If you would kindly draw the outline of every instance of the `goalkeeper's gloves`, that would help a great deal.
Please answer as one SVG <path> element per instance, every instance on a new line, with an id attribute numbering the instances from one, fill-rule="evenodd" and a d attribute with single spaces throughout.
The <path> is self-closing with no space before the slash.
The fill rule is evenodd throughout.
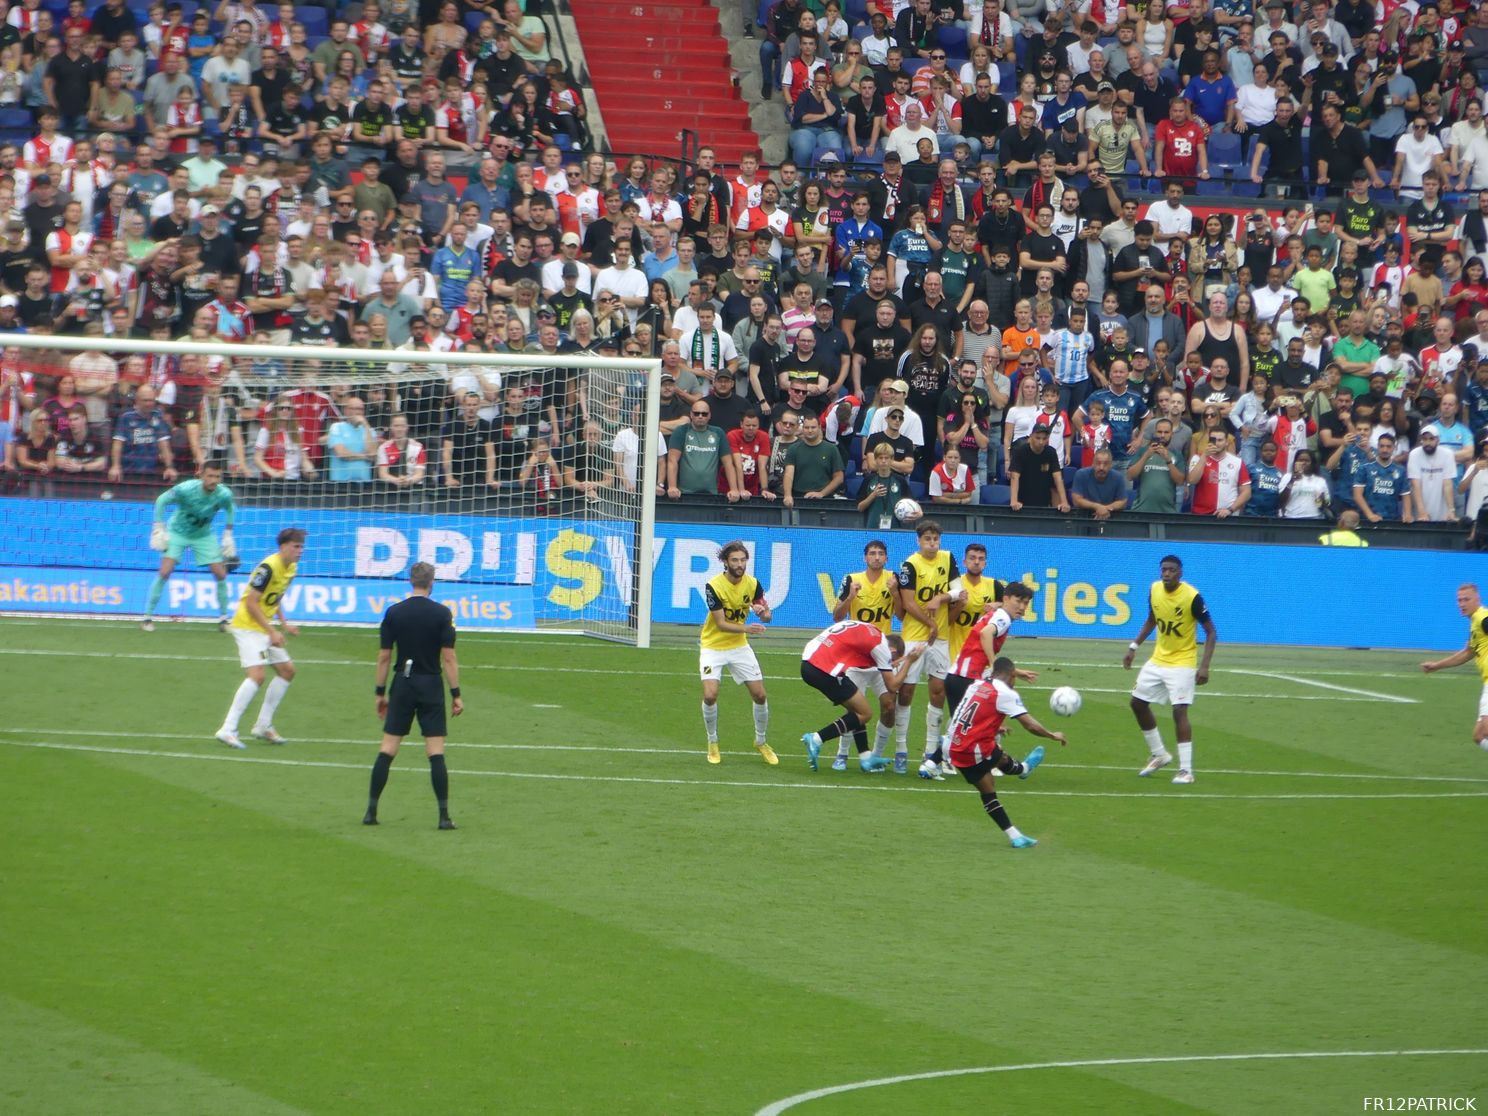
<path id="1" fill-rule="evenodd" d="M 238 556 L 233 533 L 231 527 L 223 530 L 221 538 L 221 549 L 224 558 L 230 561 L 236 559 Z"/>
<path id="2" fill-rule="evenodd" d="M 160 522 L 155 522 L 152 527 L 149 545 L 151 549 L 162 553 L 167 549 L 168 541 L 168 534 L 166 526 Z"/>

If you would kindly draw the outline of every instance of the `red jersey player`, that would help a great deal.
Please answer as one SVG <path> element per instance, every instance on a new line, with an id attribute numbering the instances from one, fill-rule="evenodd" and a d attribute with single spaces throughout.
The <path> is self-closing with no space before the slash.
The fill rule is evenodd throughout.
<path id="1" fill-rule="evenodd" d="M 896 633 L 884 633 L 876 625 L 856 620 L 847 620 L 834 624 L 806 644 L 801 666 L 801 680 L 847 711 L 844 715 L 818 731 L 802 735 L 811 770 L 818 770 L 818 756 L 824 742 L 852 735 L 859 755 L 860 767 L 864 772 L 881 771 L 890 761 L 870 752 L 866 728 L 871 715 L 869 704 L 849 673 L 872 670 L 881 672 L 890 696 L 897 693 L 907 670 L 926 650 L 922 645 L 906 655 L 904 639 Z"/>
<path id="2" fill-rule="evenodd" d="M 1016 775 L 1025 780 L 1043 760 L 1045 750 L 1039 745 L 1020 763 L 1004 752 L 1001 743 L 1009 719 L 1018 720 L 1031 734 L 1067 744 L 1065 734 L 1046 730 L 1026 709 L 1014 686 L 1017 670 L 1011 658 L 999 657 L 992 663 L 991 678 L 975 681 L 966 693 L 951 728 L 949 753 L 951 761 L 964 778 L 979 791 L 984 810 L 1009 838 L 1014 849 L 1036 846 L 1036 839 L 1024 835 L 1013 825 L 997 796 L 994 773 Z"/>
<path id="3" fill-rule="evenodd" d="M 1027 584 L 1015 581 L 1002 584 L 996 606 L 989 609 L 974 623 L 951 670 L 946 677 L 947 706 L 953 719 L 956 709 L 967 690 L 974 681 L 984 678 L 991 662 L 999 656 L 1009 636 L 1011 623 L 1022 618 L 1032 600 L 1033 592 Z M 1027 681 L 1036 681 L 1038 672 L 1019 670 L 1016 676 Z"/>

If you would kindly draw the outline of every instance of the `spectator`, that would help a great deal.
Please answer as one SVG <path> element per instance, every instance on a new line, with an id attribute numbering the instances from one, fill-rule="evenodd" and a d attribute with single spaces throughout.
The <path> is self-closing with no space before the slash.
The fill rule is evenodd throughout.
<path id="1" fill-rule="evenodd" d="M 1282 478 L 1278 493 L 1281 517 L 1291 519 L 1329 519 L 1330 487 L 1325 479 L 1318 475 L 1314 454 L 1309 450 L 1303 449 L 1295 454 L 1291 470 Z"/>
<path id="2" fill-rule="evenodd" d="M 1009 458 L 1009 474 L 1011 489 L 1010 508 L 1016 512 L 1026 507 L 1037 508 L 1051 507 L 1066 514 L 1070 509 L 1065 492 L 1058 457 L 1049 443 L 1050 431 L 1048 425 L 1035 425 L 1025 441 L 1014 446 Z"/>
<path id="3" fill-rule="evenodd" d="M 422 484 L 426 475 L 427 461 L 424 446 L 418 441 L 409 437 L 409 423 L 406 415 L 398 413 L 391 416 L 388 428 L 388 438 L 377 447 L 377 479 L 398 489 L 410 489 Z"/>
<path id="4" fill-rule="evenodd" d="M 343 419 L 330 427 L 327 445 L 329 452 L 329 479 L 333 482 L 367 483 L 372 480 L 374 462 L 378 460 L 378 440 L 376 431 L 366 422 L 366 403 L 353 395 L 347 399 L 342 408 Z M 406 438 L 406 419 L 404 429 Z"/>
<path id="5" fill-rule="evenodd" d="M 1393 434 L 1383 432 L 1376 442 L 1374 459 L 1364 463 L 1357 473 L 1353 487 L 1353 500 L 1363 518 L 1370 523 L 1389 522 L 1413 522 L 1412 500 L 1406 468 L 1395 460 L 1395 438 Z"/>
<path id="6" fill-rule="evenodd" d="M 711 409 L 705 401 L 700 400 L 691 406 L 689 423 L 678 427 L 670 436 L 666 467 L 666 495 L 673 500 L 683 495 L 712 495 L 738 488 L 731 458 L 727 453 L 727 434 L 710 423 Z"/>
<path id="7" fill-rule="evenodd" d="M 157 408 L 155 388 L 142 384 L 135 391 L 134 406 L 120 415 L 114 430 L 109 479 L 114 482 L 154 480 L 158 477 L 169 483 L 177 479 L 171 449 L 172 428 Z"/>
<path id="8" fill-rule="evenodd" d="M 1191 510 L 1192 514 L 1225 518 L 1241 513 L 1250 496 L 1251 487 L 1248 471 L 1240 458 L 1229 450 L 1230 435 L 1216 426 L 1207 431 L 1205 453 L 1193 455 L 1189 465 L 1187 480 L 1193 487 Z"/>
<path id="9" fill-rule="evenodd" d="M 1087 511 L 1097 520 L 1107 520 L 1115 512 L 1126 509 L 1128 502 L 1128 487 L 1124 475 L 1113 468 L 1113 456 L 1110 450 L 1105 448 L 1095 451 L 1093 464 L 1077 471 L 1072 485 L 1071 502 L 1075 508 Z"/>
<path id="10" fill-rule="evenodd" d="M 1453 454 L 1441 446 L 1441 431 L 1434 423 L 1423 428 L 1419 433 L 1420 444 L 1409 452 L 1406 467 L 1412 502 L 1420 522 L 1453 522 L 1457 519 L 1455 495 L 1457 465 Z"/>
<path id="11" fill-rule="evenodd" d="M 789 449 L 785 458 L 782 504 L 792 508 L 797 499 L 821 499 L 829 497 L 841 487 L 845 474 L 837 446 L 824 439 L 820 420 L 815 414 L 808 413 L 801 419 L 801 439 Z"/>
<path id="12" fill-rule="evenodd" d="M 899 501 L 911 495 L 907 479 L 893 468 L 894 450 L 887 442 L 879 442 L 867 455 L 872 468 L 864 477 L 857 506 L 864 518 L 864 527 L 891 530 L 895 523 L 894 510 Z"/>

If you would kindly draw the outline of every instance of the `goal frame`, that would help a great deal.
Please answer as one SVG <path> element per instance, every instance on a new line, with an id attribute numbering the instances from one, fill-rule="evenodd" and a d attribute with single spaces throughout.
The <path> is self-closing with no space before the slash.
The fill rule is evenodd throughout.
<path id="1" fill-rule="evenodd" d="M 589 354 L 493 354 L 456 351 L 432 353 L 395 349 L 362 349 L 347 347 L 294 346 L 154 340 L 57 334 L 0 334 L 0 349 L 73 354 L 98 351 L 107 355 L 186 355 L 283 360 L 288 363 L 320 358 L 338 363 L 360 361 L 384 365 L 470 367 L 528 371 L 544 367 L 633 371 L 646 374 L 644 429 L 660 433 L 660 358 L 600 357 Z M 640 518 L 637 526 L 636 609 L 635 647 L 650 648 L 652 632 L 653 564 L 659 455 L 643 446 L 638 481 Z M 574 628 L 574 633 L 615 642 L 617 637 Z"/>

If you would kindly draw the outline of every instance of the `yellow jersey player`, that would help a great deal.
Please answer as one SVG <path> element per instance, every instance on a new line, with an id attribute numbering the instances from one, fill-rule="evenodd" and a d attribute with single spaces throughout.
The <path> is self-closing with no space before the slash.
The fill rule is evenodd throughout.
<path id="1" fill-rule="evenodd" d="M 1468 582 L 1457 589 L 1457 603 L 1462 614 L 1469 618 L 1469 637 L 1465 647 L 1449 657 L 1421 664 L 1423 671 L 1430 673 L 1454 667 L 1474 660 L 1484 683 L 1478 707 L 1478 714 L 1473 733 L 1474 742 L 1481 748 L 1488 749 L 1488 609 L 1483 604 L 1478 586 Z"/>
<path id="2" fill-rule="evenodd" d="M 921 520 L 916 527 L 919 549 L 902 563 L 898 573 L 902 633 L 909 651 L 923 645 L 925 653 L 915 660 L 900 688 L 895 711 L 896 752 L 894 758 L 894 773 L 907 774 L 907 737 L 914 692 L 921 676 L 928 674 L 930 695 L 927 711 L 925 758 L 939 751 L 941 722 L 945 696 L 944 679 L 950 667 L 948 648 L 950 586 L 960 574 L 954 555 L 940 550 L 941 527 L 933 521 Z"/>
<path id="3" fill-rule="evenodd" d="M 833 622 L 853 620 L 871 624 L 886 635 L 892 634 L 894 620 L 898 612 L 898 580 L 886 570 L 888 554 L 886 543 L 874 538 L 864 548 L 866 570 L 844 576 L 832 614 Z M 871 756 L 862 760 L 876 771 L 888 763 L 881 758 L 894 724 L 894 696 L 887 690 L 881 671 L 869 670 L 849 670 L 849 678 L 861 691 L 876 694 L 880 714 Z M 840 739 L 838 753 L 832 764 L 833 771 L 847 770 L 848 742 L 846 737 Z M 866 728 L 859 730 L 866 741 Z M 883 762 L 873 763 L 874 758 Z"/>
<path id="4" fill-rule="evenodd" d="M 726 668 L 735 683 L 746 685 L 754 704 L 755 746 L 767 764 L 776 765 L 779 759 L 767 742 L 769 708 L 761 670 L 747 635 L 762 633 L 771 616 L 762 584 L 746 571 L 750 553 L 740 540 L 726 544 L 717 554 L 725 569 L 705 584 L 704 593 L 708 614 L 700 632 L 700 673 L 702 688 L 702 710 L 707 739 L 707 759 L 713 765 L 721 762 L 717 733 L 719 684 Z M 759 618 L 758 622 L 748 620 L 751 613 Z"/>
<path id="5" fill-rule="evenodd" d="M 1001 595 L 1001 581 L 983 576 L 988 559 L 986 547 L 979 543 L 971 543 L 964 549 L 962 576 L 950 586 L 953 602 L 949 608 L 951 622 L 948 634 L 948 653 L 951 664 L 955 665 L 972 627 L 987 611 L 995 606 Z"/>
<path id="6" fill-rule="evenodd" d="M 239 686 L 216 739 L 233 748 L 244 748 L 237 731 L 240 720 L 266 678 L 266 666 L 272 666 L 276 676 L 270 681 L 257 719 L 252 730 L 254 736 L 278 745 L 286 742 L 273 725 L 273 717 L 296 672 L 285 646 L 285 635 L 297 636 L 300 630 L 283 615 L 284 596 L 297 571 L 297 564 L 305 548 L 306 531 L 299 528 L 286 528 L 277 535 L 278 550 L 258 563 L 249 578 L 248 590 L 240 601 L 229 628 L 237 644 L 245 679 Z M 276 615 L 280 619 L 282 631 L 272 625 Z"/>
<path id="7" fill-rule="evenodd" d="M 1167 702 L 1172 706 L 1180 768 L 1172 781 L 1181 785 L 1193 783 L 1192 734 L 1188 710 L 1194 699 L 1195 686 L 1207 684 L 1218 632 L 1198 590 L 1182 580 L 1182 561 L 1171 554 L 1160 559 L 1160 578 L 1149 589 L 1149 613 L 1123 659 L 1123 668 L 1130 669 L 1139 646 L 1154 629 L 1158 632 L 1154 654 L 1141 668 L 1129 702 L 1150 752 L 1150 759 L 1138 775 L 1150 776 L 1171 762 L 1151 708 L 1152 702 Z M 1206 635 L 1201 662 L 1198 655 L 1196 635 L 1201 625 Z"/>

